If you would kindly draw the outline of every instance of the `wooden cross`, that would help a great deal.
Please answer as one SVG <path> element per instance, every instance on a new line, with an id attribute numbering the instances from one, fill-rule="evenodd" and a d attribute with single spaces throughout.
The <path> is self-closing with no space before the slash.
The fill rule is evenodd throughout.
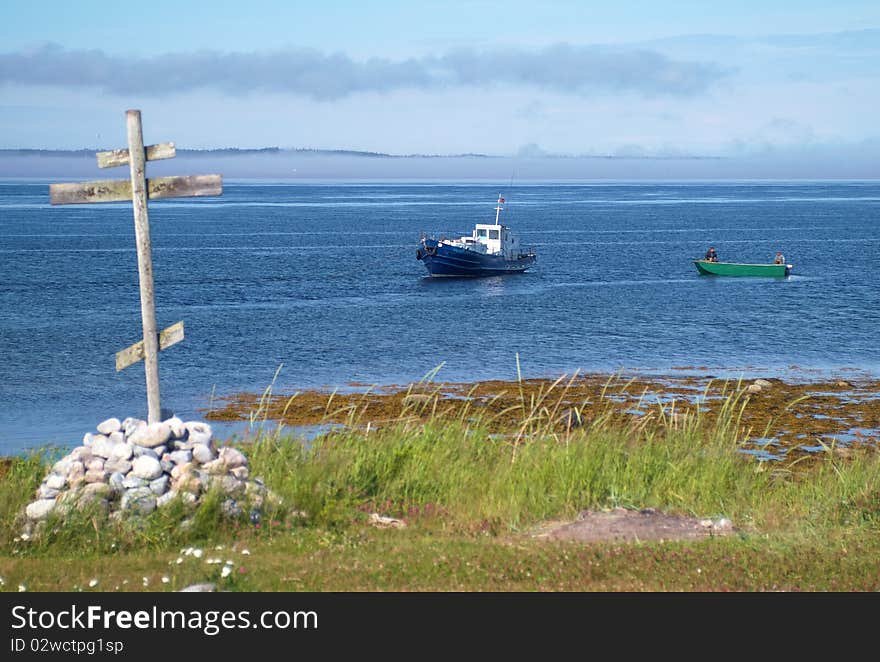
<path id="1" fill-rule="evenodd" d="M 148 407 L 148 423 L 159 422 L 161 415 L 158 373 L 158 352 L 182 340 L 184 336 L 183 322 L 178 322 L 157 334 L 148 213 L 147 206 L 148 199 L 222 195 L 222 177 L 218 175 L 164 177 L 145 179 L 146 161 L 172 158 L 177 154 L 173 142 L 144 147 L 140 110 L 128 110 L 126 114 L 127 124 L 128 148 L 95 154 L 99 168 L 130 165 L 130 180 L 110 180 L 50 185 L 50 201 L 51 205 L 126 201 L 131 200 L 133 205 L 138 261 L 143 340 L 116 353 L 116 367 L 117 371 L 144 359 Z"/>

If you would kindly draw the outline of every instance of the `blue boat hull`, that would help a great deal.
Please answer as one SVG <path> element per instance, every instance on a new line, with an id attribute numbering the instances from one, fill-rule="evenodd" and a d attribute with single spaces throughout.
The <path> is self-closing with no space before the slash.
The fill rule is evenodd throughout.
<path id="1" fill-rule="evenodd" d="M 535 263 L 535 254 L 523 255 L 516 259 L 509 260 L 499 255 L 487 255 L 470 250 L 440 243 L 433 239 L 424 239 L 417 250 L 417 259 L 421 260 L 430 275 L 438 277 L 481 277 L 523 272 Z"/>

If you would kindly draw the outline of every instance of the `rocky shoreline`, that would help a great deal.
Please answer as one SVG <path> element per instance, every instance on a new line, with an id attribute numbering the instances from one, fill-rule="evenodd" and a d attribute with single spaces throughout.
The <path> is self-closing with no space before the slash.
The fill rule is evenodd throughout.
<path id="1" fill-rule="evenodd" d="M 524 410 L 539 402 L 549 411 L 556 412 L 556 426 L 561 429 L 610 415 L 625 423 L 660 420 L 679 424 L 698 414 L 712 420 L 732 397 L 742 409 L 743 442 L 765 458 L 781 457 L 788 453 L 812 453 L 830 444 L 844 452 L 848 446 L 871 445 L 880 446 L 880 379 L 854 374 L 846 377 L 817 380 L 769 377 L 746 380 L 719 379 L 712 376 L 662 375 L 588 374 L 514 381 L 495 380 L 471 383 L 426 383 L 378 387 L 355 385 L 347 392 L 313 389 L 265 394 L 241 393 L 215 399 L 211 410 L 202 413 L 210 421 L 245 421 L 252 417 L 296 428 L 357 422 L 361 426 L 379 427 L 404 418 L 424 418 L 430 415 L 453 416 L 480 416 L 483 423 L 500 432 L 520 425 Z"/>

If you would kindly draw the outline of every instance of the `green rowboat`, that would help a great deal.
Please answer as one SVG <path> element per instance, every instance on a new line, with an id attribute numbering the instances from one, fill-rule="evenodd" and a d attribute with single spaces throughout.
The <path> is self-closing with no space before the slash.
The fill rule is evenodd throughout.
<path id="1" fill-rule="evenodd" d="M 736 276 L 781 277 L 789 276 L 792 268 L 791 264 L 752 264 L 717 262 L 710 262 L 703 260 L 694 260 L 694 263 L 701 275 Z"/>

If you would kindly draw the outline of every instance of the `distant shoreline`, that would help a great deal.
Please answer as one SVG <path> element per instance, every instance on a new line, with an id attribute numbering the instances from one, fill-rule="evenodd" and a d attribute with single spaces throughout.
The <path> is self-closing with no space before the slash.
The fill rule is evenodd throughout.
<path id="1" fill-rule="evenodd" d="M 452 154 L 392 154 L 378 151 L 267 148 L 177 149 L 177 158 L 149 163 L 149 172 L 156 176 L 181 174 L 181 170 L 221 173 L 225 178 L 293 180 L 331 179 L 336 180 L 362 179 L 383 181 L 391 179 L 467 181 L 477 179 L 494 180 L 514 184 L 530 181 L 666 181 L 689 180 L 712 181 L 874 181 L 880 178 L 880 164 L 869 158 L 856 158 L 842 162 L 828 162 L 820 155 L 762 155 L 724 156 L 685 154 L 678 155 L 604 154 L 569 155 L 543 154 L 496 155 L 474 153 Z M 23 148 L 19 149 L 0 149 L 0 177 L 77 177 L 97 179 L 113 177 L 119 174 L 98 169 L 94 155 L 100 149 L 52 150 Z"/>
<path id="2" fill-rule="evenodd" d="M 674 155 L 563 154 L 513 155 L 470 153 L 443 154 L 429 153 L 419 153 L 399 154 L 358 150 L 335 149 L 295 148 L 265 147 L 261 148 L 247 148 L 228 147 L 203 149 L 185 148 L 176 148 L 177 156 L 237 156 L 260 155 L 336 156 L 389 159 L 457 159 L 462 158 L 485 159 L 515 159 L 520 158 L 565 159 L 634 160 L 716 160 L 729 158 L 715 155 L 692 155 L 688 154 Z M 0 156 L 20 156 L 85 157 L 92 158 L 96 152 L 109 151 L 109 148 L 52 149 L 32 148 L 0 148 Z"/>

